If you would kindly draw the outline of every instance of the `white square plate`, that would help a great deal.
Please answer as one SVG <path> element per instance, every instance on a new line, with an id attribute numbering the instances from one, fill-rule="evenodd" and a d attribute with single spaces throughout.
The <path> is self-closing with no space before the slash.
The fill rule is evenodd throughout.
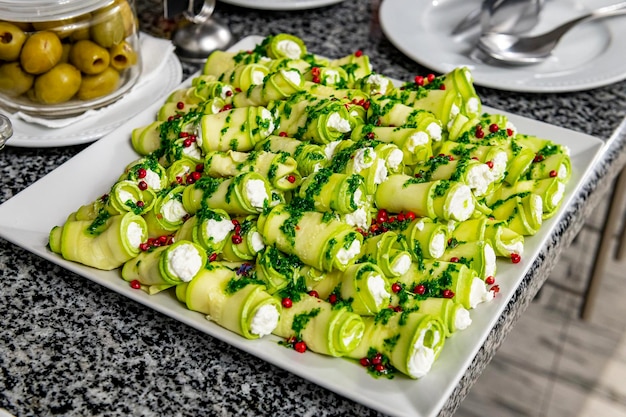
<path id="1" fill-rule="evenodd" d="M 479 306 L 471 312 L 473 323 L 467 330 L 457 333 L 448 339 L 442 353 L 427 376 L 419 380 L 412 380 L 401 375 L 391 380 L 371 378 L 357 362 L 328 357 L 310 352 L 301 354 L 279 345 L 277 337 L 269 336 L 259 340 L 249 341 L 205 319 L 204 315 L 186 309 L 170 291 L 151 296 L 141 291 L 134 290 L 122 279 L 118 270 L 102 271 L 64 260 L 47 249 L 48 234 L 53 226 L 63 224 L 68 215 L 82 205 L 91 202 L 108 190 L 128 163 L 138 158 L 131 145 L 130 136 L 132 129 L 152 123 L 161 104 L 159 101 L 0 206 L 0 236 L 48 260 L 177 320 L 348 398 L 389 415 L 421 417 L 433 416 L 437 414 L 466 370 L 506 306 L 509 300 L 558 223 L 564 211 L 578 191 L 603 147 L 603 142 L 587 135 L 513 115 L 508 115 L 520 132 L 540 136 L 568 146 L 571 151 L 572 173 L 561 208 L 555 216 L 546 221 L 538 234 L 526 239 L 525 252 L 520 264 L 499 261 L 497 279 L 501 291 L 493 301 Z M 233 46 L 233 50 L 251 50 L 261 37 L 248 37 Z M 492 114 L 498 110 L 484 109 Z M 188 80 L 180 86 L 190 85 Z"/>

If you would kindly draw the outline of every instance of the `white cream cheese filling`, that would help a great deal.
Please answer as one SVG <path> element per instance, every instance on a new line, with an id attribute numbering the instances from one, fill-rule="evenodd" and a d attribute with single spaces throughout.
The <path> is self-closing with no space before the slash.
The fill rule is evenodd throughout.
<path id="1" fill-rule="evenodd" d="M 290 70 L 282 70 L 281 73 L 285 78 L 291 82 L 296 85 L 300 85 L 301 83 L 301 76 L 299 71 L 294 69 Z"/>
<path id="2" fill-rule="evenodd" d="M 175 199 L 170 199 L 164 203 L 161 210 L 161 213 L 165 219 L 169 222 L 173 223 L 181 221 L 188 213 L 184 208 L 183 203 Z"/>
<path id="3" fill-rule="evenodd" d="M 469 304 L 472 309 L 484 302 L 490 302 L 494 297 L 494 293 L 491 291 L 489 291 L 483 280 L 474 276 L 471 283 L 469 298 Z"/>
<path id="4" fill-rule="evenodd" d="M 469 311 L 463 307 L 460 307 L 456 309 L 455 321 L 454 325 L 457 330 L 463 330 L 467 328 L 472 324 L 472 320 Z"/>
<path id="5" fill-rule="evenodd" d="M 289 40 L 281 40 L 276 45 L 277 50 L 287 57 L 291 59 L 299 59 L 302 52 L 301 48 L 296 42 Z"/>
<path id="6" fill-rule="evenodd" d="M 430 138 L 434 141 L 440 141 L 442 138 L 442 128 L 438 123 L 432 122 L 426 128 L 426 130 L 430 136 Z"/>
<path id="7" fill-rule="evenodd" d="M 342 247 L 337 253 L 336 258 L 339 263 L 343 265 L 347 264 L 355 257 L 359 255 L 361 247 L 361 244 L 359 240 L 354 240 L 351 244 L 348 249 Z"/>
<path id="8" fill-rule="evenodd" d="M 398 276 L 403 275 L 408 271 L 411 265 L 411 258 L 408 254 L 403 254 L 395 260 L 393 264 L 391 265 L 391 269 L 394 273 L 398 275 Z"/>
<path id="9" fill-rule="evenodd" d="M 445 251 L 446 245 L 446 237 L 445 232 L 441 231 L 434 234 L 430 242 L 429 247 L 430 256 L 435 259 L 442 257 Z"/>
<path id="10" fill-rule="evenodd" d="M 226 237 L 230 231 L 234 230 L 235 227 L 231 220 L 225 219 L 217 220 L 213 219 L 209 219 L 205 225 L 205 231 L 208 237 L 213 240 L 214 243 L 219 243 L 223 241 Z"/>
<path id="11" fill-rule="evenodd" d="M 359 227 L 364 229 L 367 228 L 367 212 L 363 207 L 359 207 L 358 209 L 351 213 L 346 214 L 344 217 L 344 221 L 349 225 L 355 227 Z"/>
<path id="12" fill-rule="evenodd" d="M 253 251 L 257 253 L 264 249 L 265 245 L 262 235 L 258 232 L 256 231 L 251 234 L 251 239 L 250 237 L 251 244 Z"/>
<path id="13" fill-rule="evenodd" d="M 265 187 L 265 183 L 261 180 L 257 179 L 253 179 L 246 182 L 245 187 L 246 194 L 251 205 L 253 207 L 257 209 L 262 209 L 266 200 L 269 198 Z"/>
<path id="14" fill-rule="evenodd" d="M 375 306 L 380 306 L 384 303 L 388 303 L 391 295 L 385 288 L 385 280 L 379 275 L 372 275 L 368 277 L 367 284 L 368 289 L 374 300 Z"/>
<path id="15" fill-rule="evenodd" d="M 467 172 L 467 184 L 473 191 L 476 196 L 481 196 L 485 194 L 494 180 L 494 177 L 492 172 L 488 165 L 484 164 L 477 164 L 469 168 Z"/>
<path id="16" fill-rule="evenodd" d="M 327 122 L 327 127 L 332 130 L 343 133 L 349 132 L 351 130 L 349 121 L 341 117 L 339 113 L 334 112 L 329 115 Z"/>
<path id="17" fill-rule="evenodd" d="M 355 173 L 359 173 L 363 170 L 372 166 L 377 159 L 377 155 L 372 147 L 366 147 L 359 149 L 354 153 L 353 162 L 353 169 Z"/>
<path id="18" fill-rule="evenodd" d="M 565 187 L 565 186 L 561 181 L 557 181 L 557 189 L 553 194 L 551 199 L 551 203 L 553 207 L 557 207 L 560 203 L 564 195 Z"/>
<path id="19" fill-rule="evenodd" d="M 190 244 L 182 244 L 169 251 L 167 257 L 168 269 L 170 273 L 184 282 L 189 282 L 198 272 L 203 267 L 202 258 L 195 247 Z"/>
<path id="20" fill-rule="evenodd" d="M 272 116 L 271 112 L 265 108 L 264 107 L 261 111 L 261 118 L 264 123 L 268 121 L 268 129 L 261 132 L 263 137 L 269 136 L 275 129 L 274 119 Z"/>
<path id="21" fill-rule="evenodd" d="M 490 276 L 495 276 L 496 272 L 496 255 L 494 250 L 490 243 L 485 243 L 483 250 L 484 252 L 484 263 L 485 261 L 483 279 L 485 279 Z"/>
<path id="22" fill-rule="evenodd" d="M 475 206 L 471 190 L 466 184 L 461 184 L 454 189 L 449 197 L 449 214 L 448 212 L 449 217 L 458 221 L 464 221 L 468 219 L 474 211 Z"/>
<path id="23" fill-rule="evenodd" d="M 439 336 L 438 332 L 434 331 L 430 328 L 421 331 L 419 336 L 414 345 L 412 354 L 409 360 L 407 369 L 410 376 L 414 378 L 422 378 L 430 371 L 435 359 L 435 353 L 433 349 L 424 345 L 424 340 L 427 332 L 432 332 Z M 437 343 L 433 343 L 434 346 Z"/>
<path id="24" fill-rule="evenodd" d="M 143 230 L 140 224 L 136 222 L 130 222 L 126 231 L 126 236 L 128 241 L 133 248 L 138 248 L 145 238 Z"/>
<path id="25" fill-rule="evenodd" d="M 161 179 L 159 175 L 153 171 L 149 169 L 147 170 L 146 171 L 146 175 L 142 180 L 146 182 L 150 188 L 151 188 L 156 191 L 160 190 L 162 188 L 161 183 Z"/>
<path id="26" fill-rule="evenodd" d="M 267 304 L 268 305 L 263 305 L 257 309 L 250 323 L 250 333 L 257 335 L 261 337 L 268 335 L 277 327 L 280 315 L 278 310 L 275 305 Z"/>
<path id="27" fill-rule="evenodd" d="M 427 133 L 420 131 L 412 135 L 407 139 L 406 148 L 409 152 L 414 152 L 416 147 L 426 145 L 429 141 L 429 137 Z"/>

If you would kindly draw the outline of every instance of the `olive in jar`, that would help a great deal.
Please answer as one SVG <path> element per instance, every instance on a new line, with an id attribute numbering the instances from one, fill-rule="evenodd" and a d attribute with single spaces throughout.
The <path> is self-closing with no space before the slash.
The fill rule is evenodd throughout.
<path id="1" fill-rule="evenodd" d="M 107 95 L 115 91 L 118 85 L 120 77 L 118 72 L 113 67 L 107 67 L 105 70 L 98 74 L 92 75 L 84 75 L 79 89 L 77 93 L 77 98 L 81 100 L 90 100 Z"/>
<path id="2" fill-rule="evenodd" d="M 110 55 L 108 50 L 89 40 L 82 40 L 75 43 L 71 48 L 69 54 L 69 62 L 79 69 L 83 73 L 91 75 L 100 73 L 108 67 L 110 62 Z"/>
<path id="3" fill-rule="evenodd" d="M 30 89 L 34 81 L 34 75 L 28 73 L 23 70 L 18 61 L 10 62 L 0 65 L 0 93 L 4 94 L 10 97 L 16 97 L 24 93 Z"/>
<path id="4" fill-rule="evenodd" d="M 137 63 L 137 55 L 135 51 L 131 45 L 128 42 L 124 41 L 119 44 L 114 46 L 109 50 L 111 59 L 110 64 L 112 67 L 119 71 L 121 71 Z"/>
<path id="5" fill-rule="evenodd" d="M 62 54 L 62 45 L 60 40 L 56 34 L 50 31 L 36 32 L 28 37 L 23 46 L 20 56 L 20 63 L 25 71 L 32 74 L 41 74 L 47 72 L 56 65 L 60 61 Z"/>
<path id="6" fill-rule="evenodd" d="M 90 29 L 91 39 L 104 48 L 109 48 L 121 42 L 125 37 L 125 30 L 123 18 L 117 7 L 109 8 L 93 14 L 93 20 L 94 22 Z"/>
<path id="7" fill-rule="evenodd" d="M 82 78 L 79 69 L 68 63 L 60 63 L 47 72 L 38 76 L 35 80 L 33 88 L 35 100 L 45 104 L 54 104 L 66 102 L 72 98 L 77 92 L 80 87 Z"/>
<path id="8" fill-rule="evenodd" d="M 0 21 L 0 60 L 10 61 L 14 61 L 19 58 L 22 47 L 26 40 L 27 36 L 22 29 L 12 23 Z"/>

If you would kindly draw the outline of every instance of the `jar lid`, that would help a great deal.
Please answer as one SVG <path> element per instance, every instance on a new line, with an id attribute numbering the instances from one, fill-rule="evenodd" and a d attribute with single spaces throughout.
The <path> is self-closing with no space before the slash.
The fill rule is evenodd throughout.
<path id="1" fill-rule="evenodd" d="M 19 22 L 31 22 L 52 21 L 70 18 L 87 13 L 105 6 L 114 1 L 112 0 L 31 0 L 27 1 L 21 0 L 0 0 L 0 14 L 3 20 Z"/>

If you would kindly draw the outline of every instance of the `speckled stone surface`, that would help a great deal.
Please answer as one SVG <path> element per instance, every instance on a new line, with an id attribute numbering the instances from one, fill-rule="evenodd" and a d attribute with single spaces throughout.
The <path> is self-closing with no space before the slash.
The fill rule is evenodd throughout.
<path id="1" fill-rule="evenodd" d="M 380 414 L 253 357 L 39 258 L 20 248 L 0 238 L 0 406 L 18 416 L 278 416 L 376 416 Z M 461 381 L 441 411 L 440 416 L 451 416 L 509 331 L 544 282 L 563 247 L 569 244 L 626 160 L 626 126 L 621 124 L 626 113 L 626 86 L 624 82 L 584 92 L 539 95 L 514 93 L 478 88 L 483 104 L 599 137 L 607 142 L 604 154 L 554 233 Z M 360 49 L 370 56 L 376 71 L 400 79 L 410 79 L 415 75 L 430 72 L 404 56 L 385 39 L 377 20 L 378 1 L 355 0 L 313 10 L 272 12 L 250 10 L 219 3 L 215 14 L 230 26 L 236 38 L 290 32 L 304 39 L 311 51 L 331 57 L 339 57 Z M 39 149 L 8 147 L 0 153 L 0 204 L 51 171 L 87 146 Z M 159 1 L 139 0 L 138 9 L 143 29 L 156 34 L 164 30 Z M 186 67 L 189 75 L 194 68 Z"/>

